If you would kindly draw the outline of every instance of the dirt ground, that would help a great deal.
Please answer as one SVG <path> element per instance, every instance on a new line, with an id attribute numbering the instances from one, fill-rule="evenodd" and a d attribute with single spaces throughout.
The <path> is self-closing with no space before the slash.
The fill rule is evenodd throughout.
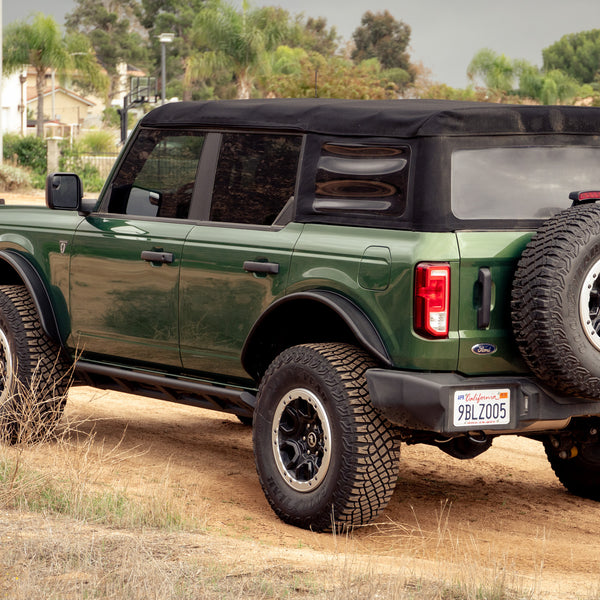
<path id="1" fill-rule="evenodd" d="M 250 429 L 228 415 L 139 397 L 81 387 L 71 390 L 66 416 L 83 430 L 95 430 L 95 446 L 104 452 L 118 446 L 119 458 L 110 468 L 97 472 L 100 485 L 126 487 L 129 493 L 147 496 L 161 493 L 166 484 L 175 493 L 186 514 L 226 537 L 249 542 L 256 553 L 256 544 L 266 553 L 293 553 L 302 548 L 302 559 L 339 552 L 341 543 L 349 556 L 368 557 L 380 566 L 413 564 L 415 569 L 486 570 L 507 572 L 525 588 L 531 587 L 543 598 L 586 598 L 600 590 L 600 504 L 569 495 L 555 478 L 539 443 L 519 437 L 498 438 L 490 450 L 474 460 L 460 461 L 426 446 L 402 446 L 398 486 L 386 510 L 373 524 L 359 529 L 342 540 L 330 534 L 318 534 L 285 525 L 274 515 L 264 497 L 255 472 Z"/>
<path id="2" fill-rule="evenodd" d="M 262 493 L 255 470 L 250 429 L 227 415 L 149 399 L 80 387 L 70 392 L 66 413 L 67 419 L 82 423 L 81 428 L 95 431 L 95 450 L 119 447 L 119 458 L 110 469 L 98 470 L 98 482 L 106 487 L 125 486 L 130 494 L 160 494 L 167 485 L 190 516 L 239 545 L 240 561 L 251 553 L 262 552 L 311 562 L 324 554 L 339 552 L 341 544 L 348 555 L 366 557 L 378 568 L 392 569 L 400 566 L 423 570 L 455 569 L 466 574 L 470 570 L 506 571 L 542 598 L 586 598 L 600 593 L 600 504 L 572 496 L 565 491 L 555 477 L 539 443 L 513 436 L 497 439 L 490 450 L 474 460 L 460 461 L 426 446 L 403 446 L 398 485 L 388 507 L 375 522 L 343 538 L 301 530 L 284 524 L 274 515 Z M 39 193 L 30 200 L 39 201 Z"/>

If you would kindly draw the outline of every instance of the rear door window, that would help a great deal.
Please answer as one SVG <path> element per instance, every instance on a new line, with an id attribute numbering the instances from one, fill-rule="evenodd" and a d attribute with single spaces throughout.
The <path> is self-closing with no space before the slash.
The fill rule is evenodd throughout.
<path id="1" fill-rule="evenodd" d="M 284 214 L 293 201 L 302 139 L 300 136 L 266 134 L 224 133 L 215 178 L 210 215 L 210 221 L 255 225 L 273 226 L 280 215 Z"/>

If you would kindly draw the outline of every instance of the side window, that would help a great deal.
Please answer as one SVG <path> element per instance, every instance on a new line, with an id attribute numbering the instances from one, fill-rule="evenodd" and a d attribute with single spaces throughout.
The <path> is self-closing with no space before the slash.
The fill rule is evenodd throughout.
<path id="1" fill-rule="evenodd" d="M 272 225 L 287 204 L 293 200 L 299 158 L 302 140 L 301 136 L 294 136 L 263 134 L 245 134 L 227 133 L 223 136 L 213 192 L 210 217 L 211 221 L 261 225 Z"/>
<path id="2" fill-rule="evenodd" d="M 117 214 L 187 219 L 194 186 L 196 174 L 205 136 L 201 132 L 153 130 L 141 130 L 112 183 L 108 208 L 108 212 Z"/>
<path id="3" fill-rule="evenodd" d="M 341 143 L 329 142 L 322 145 L 315 186 L 314 210 L 318 213 L 372 214 L 401 215 L 405 210 L 408 176 L 409 148 L 400 146 L 353 143 Z"/>

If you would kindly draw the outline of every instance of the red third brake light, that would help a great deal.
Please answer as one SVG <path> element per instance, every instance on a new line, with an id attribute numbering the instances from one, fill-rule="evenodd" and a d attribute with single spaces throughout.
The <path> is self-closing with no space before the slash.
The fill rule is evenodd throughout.
<path id="1" fill-rule="evenodd" d="M 414 308 L 414 323 L 415 329 L 418 333 L 427 337 L 447 337 L 449 329 L 450 277 L 450 266 L 446 263 L 422 263 L 416 266 L 415 279 Z"/>

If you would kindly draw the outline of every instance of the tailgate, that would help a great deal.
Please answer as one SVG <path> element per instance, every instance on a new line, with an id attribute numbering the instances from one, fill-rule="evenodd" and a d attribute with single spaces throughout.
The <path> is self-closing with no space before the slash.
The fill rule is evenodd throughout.
<path id="1" fill-rule="evenodd" d="M 510 307 L 512 278 L 523 249 L 532 236 L 532 232 L 514 231 L 465 231 L 456 233 L 460 256 L 459 295 L 459 354 L 458 371 L 468 375 L 513 372 L 527 372 L 513 339 L 511 324 Z"/>

